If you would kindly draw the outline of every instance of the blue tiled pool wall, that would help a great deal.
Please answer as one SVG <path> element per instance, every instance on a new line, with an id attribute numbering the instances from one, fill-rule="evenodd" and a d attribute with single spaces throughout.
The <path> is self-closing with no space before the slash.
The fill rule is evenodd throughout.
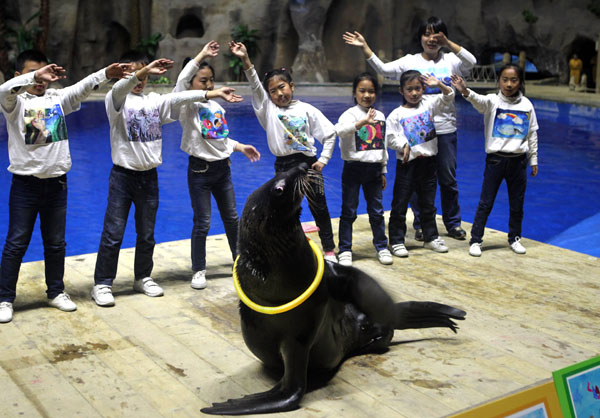
<path id="1" fill-rule="evenodd" d="M 600 194 L 600 108 L 534 100 L 539 123 L 539 175 L 535 178 L 529 177 L 523 226 L 524 237 L 553 243 L 586 253 L 600 256 L 600 237 L 593 238 L 593 232 L 597 232 Z M 108 190 L 108 177 L 111 167 L 108 123 L 103 102 L 87 102 L 82 105 L 82 110 L 66 117 L 73 165 L 68 175 L 67 256 L 96 252 L 101 234 Z M 155 233 L 157 243 L 190 238 L 192 226 L 192 211 L 188 195 L 186 175 L 188 155 L 179 149 L 181 129 L 177 122 L 163 126 L 163 164 L 159 169 L 160 202 Z M 268 149 L 264 132 L 255 117 L 248 96 L 242 104 L 225 104 L 232 139 L 255 145 L 263 155 L 259 163 L 251 163 L 239 153 L 232 154 L 232 172 L 239 214 L 249 193 L 273 175 L 274 157 Z M 485 158 L 483 142 L 483 117 L 461 98 L 457 98 L 458 127 L 458 178 L 462 219 L 472 223 L 479 197 Z M 8 165 L 7 136 L 4 117 L 0 117 L 0 249 L 4 244 L 8 225 L 8 197 L 12 175 L 6 169 Z M 337 145 L 333 158 L 324 171 L 328 204 L 332 217 L 339 217 L 341 205 L 341 174 L 343 163 Z M 353 104 L 349 90 L 348 97 L 298 97 L 320 108 L 332 122 L 336 122 L 340 114 Z M 504 184 L 500 190 L 487 226 L 506 232 L 508 221 L 508 199 Z M 38 223 L 24 261 L 43 259 L 43 250 Z M 388 115 L 399 103 L 399 95 L 385 92 L 378 102 L 378 108 Z M 388 187 L 384 192 L 384 203 L 386 210 L 390 209 L 396 160 L 390 152 Z M 122 248 L 135 247 L 135 231 L 132 208 Z M 214 201 L 210 234 L 219 234 L 225 232 Z M 310 213 L 304 204 L 302 221 L 312 220 Z M 359 213 L 366 213 L 365 203 L 361 196 Z M 580 225 L 586 225 L 582 234 Z"/>

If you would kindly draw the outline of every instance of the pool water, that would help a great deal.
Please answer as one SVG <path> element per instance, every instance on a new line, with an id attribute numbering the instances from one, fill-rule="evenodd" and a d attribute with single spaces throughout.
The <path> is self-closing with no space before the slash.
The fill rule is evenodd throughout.
<path id="1" fill-rule="evenodd" d="M 528 179 L 522 236 L 600 257 L 600 108 L 589 107 L 534 100 L 539 126 L 539 175 Z M 82 105 L 82 109 L 66 117 L 73 165 L 68 175 L 67 256 L 96 252 L 99 244 L 108 191 L 108 178 L 112 165 L 110 154 L 109 129 L 103 102 L 87 102 Z M 192 211 L 187 188 L 187 155 L 179 149 L 181 130 L 178 121 L 163 127 L 163 165 L 159 167 L 160 200 L 155 235 L 157 243 L 189 238 L 192 230 Z M 252 111 L 250 100 L 248 96 L 242 104 L 225 104 L 232 139 L 255 145 L 263 155 L 259 163 L 251 163 L 240 153 L 232 154 L 232 172 L 239 214 L 249 193 L 273 175 L 274 156 L 268 150 L 265 134 Z M 459 97 L 457 101 L 458 127 L 458 178 L 462 219 L 468 222 L 473 221 L 480 193 L 485 157 L 483 134 L 483 117 L 474 110 L 471 105 Z M 0 250 L 4 245 L 8 224 L 8 203 L 11 175 L 5 168 L 9 166 L 5 117 L 0 117 Z M 339 217 L 341 206 L 341 173 L 343 164 L 337 145 L 333 158 L 324 171 L 328 204 L 332 218 Z M 353 105 L 349 92 L 348 97 L 299 97 L 320 109 L 334 123 L 341 113 Z M 506 232 L 508 223 L 508 197 L 503 183 L 486 226 Z M 43 250 L 38 221 L 24 261 L 43 260 Z M 391 151 L 388 169 L 388 187 L 384 192 L 385 209 L 390 210 L 396 161 Z M 377 107 L 387 115 L 398 105 L 399 95 L 387 92 L 380 99 Z M 123 243 L 123 248 L 135 246 L 135 228 L 132 208 Z M 210 234 L 220 234 L 224 231 L 214 200 Z M 301 220 L 312 220 L 306 205 Z M 367 213 L 362 197 L 358 213 Z"/>

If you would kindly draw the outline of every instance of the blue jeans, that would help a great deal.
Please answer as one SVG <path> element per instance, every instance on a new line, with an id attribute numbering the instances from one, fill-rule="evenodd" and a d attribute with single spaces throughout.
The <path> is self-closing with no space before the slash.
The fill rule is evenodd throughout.
<path id="1" fill-rule="evenodd" d="M 424 242 L 429 242 L 438 237 L 438 233 L 435 216 L 436 212 L 435 204 L 436 184 L 436 171 L 437 167 L 436 156 L 413 159 L 405 164 L 397 163 L 393 194 L 392 205 L 389 222 L 390 245 L 405 243 L 406 227 L 406 214 L 410 197 L 415 193 L 421 208 L 421 220 L 424 238 Z"/>
<path id="2" fill-rule="evenodd" d="M 45 275 L 47 290 L 47 297 L 52 299 L 64 291 L 64 284 L 63 279 L 66 242 L 65 237 L 67 198 L 67 180 L 66 175 L 54 178 L 42 179 L 32 176 L 24 176 L 13 174 L 9 198 L 9 223 L 6 241 L 2 255 L 0 275 L 0 302 L 13 302 L 16 296 L 16 288 L 20 267 L 30 241 L 37 216 L 39 213 L 41 233 L 44 247 Z"/>
<path id="3" fill-rule="evenodd" d="M 342 207 L 339 222 L 339 252 L 352 251 L 352 226 L 357 217 L 357 209 L 359 201 L 359 192 L 362 185 L 364 195 L 367 205 L 367 211 L 373 235 L 373 244 L 377 251 L 387 248 L 387 238 L 385 234 L 385 223 L 382 199 L 382 166 L 378 163 L 368 163 L 349 161 L 345 161 L 342 176 Z"/>
<path id="4" fill-rule="evenodd" d="M 309 178 L 310 190 L 307 198 L 309 208 L 319 230 L 319 235 L 324 252 L 335 250 L 331 218 L 328 209 L 322 179 L 320 173 L 321 181 L 314 180 L 313 177 Z M 276 157 L 275 166 L 275 172 L 281 172 L 286 171 L 299 165 L 303 162 L 307 163 L 309 167 L 317 161 L 316 157 L 310 157 L 300 153 L 296 153 L 291 155 L 282 157 Z"/>
<path id="5" fill-rule="evenodd" d="M 437 174 L 439 183 L 443 222 L 448 231 L 461 226 L 461 218 L 459 200 L 458 186 L 456 177 L 457 159 L 457 133 L 438 134 Z M 410 201 L 410 205 L 414 214 L 414 218 L 413 225 L 414 229 L 421 229 L 420 212 L 420 207 L 417 197 L 413 194 Z"/>
<path id="6" fill-rule="evenodd" d="M 226 236 L 234 260 L 237 254 L 237 248 L 238 226 L 239 222 L 233 185 L 231 175 L 229 158 L 213 162 L 208 162 L 190 155 L 188 169 L 188 186 L 194 215 L 193 220 L 193 227 L 191 239 L 191 248 L 192 268 L 194 272 L 206 269 L 206 239 L 210 228 L 211 212 L 211 193 L 216 202 L 225 228 Z"/>
<path id="7" fill-rule="evenodd" d="M 132 202 L 135 206 L 136 244 L 134 264 L 134 275 L 136 280 L 150 276 L 153 266 L 153 253 L 155 245 L 154 232 L 159 199 L 157 171 L 153 169 L 145 171 L 136 171 L 123 168 L 115 165 L 110 172 L 108 200 L 103 229 L 95 267 L 94 280 L 96 285 L 111 285 L 116 277 L 119 254 L 130 209 Z"/>
<path id="8" fill-rule="evenodd" d="M 513 243 L 517 237 L 521 237 L 524 199 L 527 180 L 527 158 L 525 153 L 516 157 L 512 156 L 508 157 L 497 154 L 487 154 L 483 182 L 480 199 L 472 226 L 470 244 L 481 243 L 488 217 L 491 212 L 496 196 L 502 180 L 506 181 L 509 198 L 509 226 L 508 239 L 509 243 Z"/>

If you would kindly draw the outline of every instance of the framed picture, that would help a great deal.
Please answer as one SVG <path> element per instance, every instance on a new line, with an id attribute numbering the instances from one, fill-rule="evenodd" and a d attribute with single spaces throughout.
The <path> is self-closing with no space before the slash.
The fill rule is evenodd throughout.
<path id="1" fill-rule="evenodd" d="M 563 414 L 565 418 L 600 418 L 600 356 L 593 358 L 557 371 L 553 372 L 554 381 L 557 393 Z"/>
<path id="2" fill-rule="evenodd" d="M 554 384 L 551 380 L 547 382 L 536 386 L 504 397 L 452 416 L 450 418 L 562 418 L 561 408 L 557 396 Z"/>

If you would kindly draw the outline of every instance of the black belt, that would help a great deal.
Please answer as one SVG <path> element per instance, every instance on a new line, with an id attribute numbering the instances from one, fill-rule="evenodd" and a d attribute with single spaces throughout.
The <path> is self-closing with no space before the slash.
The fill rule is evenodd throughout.
<path id="1" fill-rule="evenodd" d="M 140 171 L 136 170 L 128 169 L 117 165 L 113 165 L 113 170 L 126 174 L 137 176 L 143 176 L 152 174 L 156 172 L 156 168 L 154 168 L 147 170 Z"/>

